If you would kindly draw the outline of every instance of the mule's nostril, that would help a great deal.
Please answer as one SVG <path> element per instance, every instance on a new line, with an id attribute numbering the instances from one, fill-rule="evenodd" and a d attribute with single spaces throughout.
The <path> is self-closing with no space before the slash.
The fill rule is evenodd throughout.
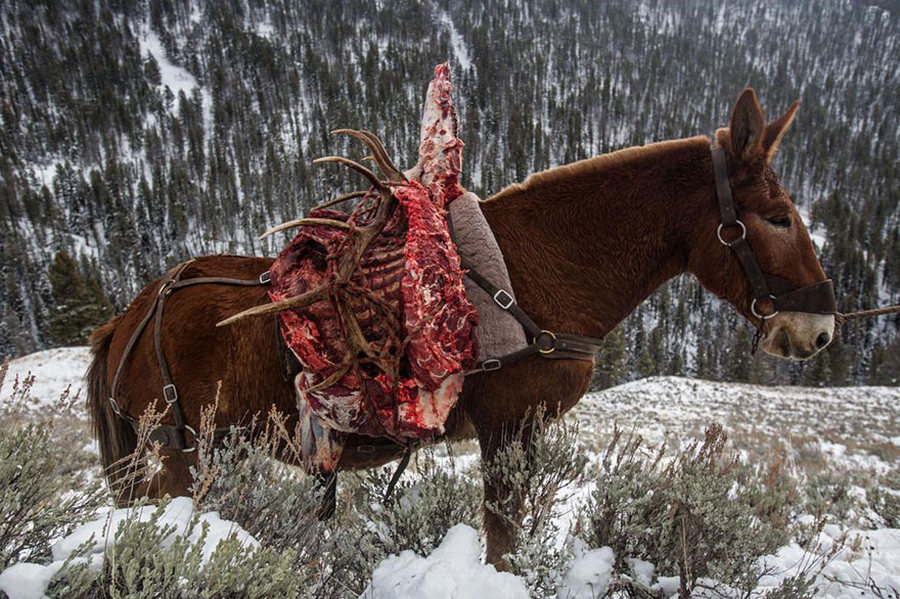
<path id="1" fill-rule="evenodd" d="M 821 349 L 828 345 L 831 339 L 830 335 L 826 332 L 822 332 L 816 339 L 816 348 Z"/>

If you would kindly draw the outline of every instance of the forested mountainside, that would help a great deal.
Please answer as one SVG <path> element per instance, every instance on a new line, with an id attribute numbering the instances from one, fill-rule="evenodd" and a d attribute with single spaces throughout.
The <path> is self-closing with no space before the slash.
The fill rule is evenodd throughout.
<path id="1" fill-rule="evenodd" d="M 844 311 L 900 301 L 900 174 L 898 170 L 900 103 L 900 16 L 894 3 L 820 0 L 610 0 L 379 1 L 263 0 L 67 0 L 3 1 L 0 12 L 0 353 L 20 354 L 58 344 L 81 342 L 87 325 L 123 308 L 143 285 L 187 257 L 217 252 L 275 255 L 288 237 L 257 242 L 259 232 L 359 184 L 341 169 L 311 166 L 311 158 L 332 153 L 362 156 L 357 146 L 327 133 L 338 126 L 367 128 L 380 134 L 399 164 L 413 162 L 423 93 L 435 63 L 451 60 L 465 148 L 464 184 L 485 197 L 535 171 L 631 145 L 709 133 L 727 123 L 735 99 L 746 84 L 755 87 L 770 118 L 778 115 L 799 97 L 803 103 L 775 165 L 812 229 Z M 802 365 L 749 356 L 751 330 L 730 308 L 701 290 L 694 278 L 685 275 L 663 287 L 607 339 L 596 383 L 602 385 L 652 373 L 777 382 L 897 384 L 900 377 L 900 317 L 849 323 L 824 356 Z"/>

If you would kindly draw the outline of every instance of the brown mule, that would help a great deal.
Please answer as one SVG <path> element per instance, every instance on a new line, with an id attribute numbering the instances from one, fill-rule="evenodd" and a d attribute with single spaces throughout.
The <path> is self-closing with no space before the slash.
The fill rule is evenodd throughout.
<path id="1" fill-rule="evenodd" d="M 761 326 L 763 350 L 782 357 L 807 358 L 829 343 L 834 330 L 834 315 L 755 307 L 752 287 L 736 255 L 716 238 L 721 218 L 708 137 L 698 137 L 627 149 L 539 173 L 483 202 L 482 209 L 504 253 L 518 303 L 543 329 L 601 338 L 662 283 L 681 272 L 691 271 L 707 289 L 734 305 L 748 320 Z M 196 428 L 201 408 L 212 402 L 221 383 L 216 425 L 241 424 L 274 408 L 288 414 L 296 411 L 292 385 L 285 381 L 276 343 L 275 318 L 246 319 L 230 327 L 216 328 L 216 323 L 238 312 L 267 301 L 265 288 L 202 285 L 179 290 L 167 306 L 162 344 L 179 391 L 186 421 Z M 715 142 L 723 148 L 736 211 L 763 274 L 777 277 L 796 290 L 826 280 L 805 227 L 769 163 L 796 112 L 797 104 L 767 126 L 752 89 L 739 97 L 728 129 L 717 130 Z M 466 380 L 462 398 L 446 425 L 448 438 L 478 437 L 483 459 L 491 459 L 522 420 L 544 403 L 552 415 L 566 412 L 581 398 L 591 377 L 592 362 L 531 357 L 493 372 L 473 375 Z M 137 440 L 130 424 L 115 414 L 108 398 L 112 377 L 132 333 L 158 292 L 159 280 L 143 290 L 125 313 L 96 331 L 92 339 L 94 359 L 89 372 L 88 407 L 100 445 L 103 464 L 107 468 L 136 449 Z M 122 372 L 117 400 L 124 413 L 138 417 L 151 403 L 163 409 L 161 378 L 151 334 L 142 334 Z M 180 495 L 188 492 L 188 468 L 196 454 L 165 450 L 163 468 L 150 480 L 135 484 L 110 472 L 107 477 L 121 497 Z M 204 276 L 254 279 L 267 269 L 272 259 L 209 255 L 194 261 L 182 272 L 182 279 Z M 338 466 L 343 470 L 383 464 L 402 455 L 400 446 L 352 436 Z M 503 555 L 515 549 L 515 529 L 510 520 L 485 511 L 488 561 L 503 567 Z M 485 500 L 501 497 L 505 491 L 486 483 Z"/>

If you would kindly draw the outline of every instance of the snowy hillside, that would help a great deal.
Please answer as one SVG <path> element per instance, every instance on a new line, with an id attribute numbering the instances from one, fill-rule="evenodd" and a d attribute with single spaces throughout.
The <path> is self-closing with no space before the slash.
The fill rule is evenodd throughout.
<path id="1" fill-rule="evenodd" d="M 721 383 L 673 377 L 651 377 L 585 396 L 568 418 L 578 422 L 581 440 L 592 450 L 591 462 L 599 460 L 615 424 L 622 430 L 639 434 L 653 443 L 664 441 L 674 447 L 701 434 L 711 422 L 721 422 L 735 447 L 749 460 L 759 459 L 766 447 L 787 447 L 789 468 L 804 473 L 810 459 L 821 460 L 819 467 L 846 478 L 850 494 L 863 498 L 867 492 L 855 485 L 861 473 L 881 474 L 900 467 L 900 389 L 879 387 L 817 388 L 777 387 Z M 457 524 L 427 556 L 404 550 L 383 560 L 374 571 L 363 598 L 370 599 L 462 599 L 488 596 L 515 599 L 530 597 L 526 579 L 482 565 L 479 532 L 465 524 Z M 900 530 L 828 524 L 818 536 L 819 548 L 842 547 L 819 570 L 814 596 L 825 597 L 876 597 L 873 584 L 882 589 L 900 588 Z M 29 384 L 33 399 L 25 403 L 27 410 L 44 418 L 54 410 L 62 394 L 78 399 L 73 411 L 82 418 L 83 374 L 89 362 L 89 350 L 83 346 L 38 352 L 11 362 L 0 396 L 8 409 L 13 387 Z M 612 587 L 615 556 L 610 548 L 591 548 L 566 536 L 574 532 L 571 512 L 580 508 L 597 483 L 583 480 L 575 489 L 557 523 L 560 533 L 556 543 L 572 543 L 570 560 L 558 580 L 554 597 L 560 599 L 585 599 L 603 596 Z M 67 557 L 94 532 L 115 529 L 118 523 L 132 517 L 126 509 L 102 514 L 53 545 L 53 562 L 16 565 L 0 574 L 0 587 L 11 597 L 40 597 Z M 257 550 L 261 543 L 236 523 L 221 519 L 217 513 L 197 514 L 189 502 L 178 500 L 161 515 L 159 520 L 198 548 L 201 568 L 210 561 L 218 541 L 236 534 L 239 545 Z M 758 595 L 810 566 L 811 555 L 792 542 L 759 562 L 771 572 L 759 580 Z M 654 575 L 653 563 L 635 564 L 636 579 L 662 598 L 677 594 L 677 578 Z M 74 563 L 98 563 L 106 546 L 114 542 L 110 531 L 105 542 L 91 544 L 88 557 L 78 557 Z M 475 456 L 458 456 L 456 469 L 476 464 Z M 872 522 L 872 513 L 859 512 L 853 521 Z M 197 522 L 211 526 L 207 536 L 200 536 Z M 151 513 L 146 509 L 134 517 L 146 522 Z M 797 514 L 798 520 L 812 522 L 813 516 Z M 442 468 L 455 468 L 448 461 Z"/>
<path id="2" fill-rule="evenodd" d="M 900 453 L 900 387 L 849 387 L 815 388 L 792 386 L 769 386 L 709 381 L 679 377 L 650 377 L 584 396 L 569 415 L 579 422 L 582 438 L 589 446 L 594 435 L 608 433 L 614 423 L 628 432 L 633 430 L 649 440 L 657 442 L 686 433 L 699 434 L 711 421 L 720 422 L 737 437 L 750 434 L 772 437 L 783 435 L 785 439 L 824 436 L 829 442 L 859 444 L 862 436 L 870 446 L 895 447 Z M 91 359 L 88 347 L 68 347 L 37 352 L 11 361 L 3 390 L 5 399 L 15 379 L 22 381 L 30 375 L 34 377 L 31 395 L 37 405 L 53 405 L 68 388 L 68 397 L 84 397 L 84 375 Z"/>
<path id="3" fill-rule="evenodd" d="M 90 359 L 90 351 L 88 347 L 68 347 L 42 351 L 9 361 L 9 366 L 0 396 L 6 401 L 14 386 L 22 387 L 27 382 L 30 386 L 29 399 L 29 408 L 35 411 L 53 406 L 63 397 L 74 403 L 82 403 L 86 391 L 84 378 Z M 85 418 L 83 407 L 79 406 L 74 411 Z"/>
<path id="4" fill-rule="evenodd" d="M 585 396 L 572 412 L 580 424 L 582 439 L 590 445 L 597 435 L 607 433 L 613 422 L 626 431 L 634 431 L 652 442 L 670 441 L 676 444 L 688 434 L 700 435 L 710 422 L 720 422 L 738 446 L 745 447 L 760 443 L 815 444 L 833 458 L 849 465 L 887 469 L 898 466 L 900 458 L 900 387 L 878 387 L 811 388 L 724 383 L 674 377 L 650 377 Z"/>

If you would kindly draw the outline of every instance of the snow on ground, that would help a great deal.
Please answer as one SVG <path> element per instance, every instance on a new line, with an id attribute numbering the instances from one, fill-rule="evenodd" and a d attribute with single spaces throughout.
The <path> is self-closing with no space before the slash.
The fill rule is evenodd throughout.
<path id="1" fill-rule="evenodd" d="M 849 467 L 868 468 L 882 471 L 900 463 L 900 446 L 894 442 L 900 433 L 900 387 L 880 387 L 809 388 L 728 383 L 672 377 L 651 377 L 587 395 L 577 404 L 572 413 L 579 423 L 582 439 L 591 447 L 603 442 L 603 433 L 608 433 L 615 421 L 624 432 L 635 431 L 651 442 L 666 441 L 675 447 L 689 435 L 698 436 L 712 422 L 721 423 L 729 437 L 749 443 L 762 439 L 785 444 L 815 443 L 823 453 Z"/>
<path id="2" fill-rule="evenodd" d="M 168 58 L 162 42 L 156 33 L 148 27 L 143 31 L 139 41 L 142 55 L 152 55 L 159 68 L 161 79 L 160 87 L 169 87 L 177 100 L 179 92 L 183 92 L 190 99 L 193 88 L 199 87 L 202 95 L 205 133 L 211 131 L 212 119 L 212 103 L 208 93 L 197 81 L 195 77 L 186 69 L 171 62 Z"/>
<path id="3" fill-rule="evenodd" d="M 100 568 L 103 551 L 114 544 L 116 532 L 124 521 L 149 522 L 157 509 L 154 505 L 137 508 L 125 508 L 112 510 L 78 527 L 68 536 L 54 543 L 52 547 L 52 562 L 48 564 L 18 563 L 0 573 L 0 589 L 12 599 L 42 599 L 52 577 L 58 572 L 77 549 L 87 543 L 91 543 L 85 555 L 73 558 L 71 564 L 89 563 L 92 568 Z M 171 547 L 177 539 L 186 536 L 191 547 L 202 542 L 202 564 L 207 563 L 221 541 L 235 537 L 242 546 L 257 547 L 260 543 L 237 524 L 220 518 L 217 512 L 196 514 L 192 500 L 186 497 L 180 497 L 172 500 L 164 509 L 157 522 L 158 529 L 172 528 L 173 532 L 163 540 L 160 549 Z"/>
<path id="4" fill-rule="evenodd" d="M 473 62 L 471 56 L 463 38 L 455 26 L 450 16 L 446 11 L 442 11 L 439 18 L 441 25 L 447 28 L 450 38 L 451 47 L 455 57 L 460 65 L 465 70 L 469 70 L 472 66 Z"/>
<path id="5" fill-rule="evenodd" d="M 830 563 L 825 566 L 815 587 L 816 597 L 853 598 L 872 596 L 862 591 L 870 580 L 883 589 L 900 589 L 900 529 L 864 530 L 845 530 L 835 525 L 826 525 L 818 541 L 820 547 L 824 552 L 844 540 L 844 546 Z M 809 563 L 810 557 L 796 542 L 780 549 L 776 555 L 763 557 L 760 564 L 773 573 L 760 580 L 760 590 L 777 587 L 783 580 L 797 574 L 802 566 Z"/>
<path id="6" fill-rule="evenodd" d="M 193 89 L 198 86 L 196 78 L 185 69 L 172 63 L 167 57 L 164 46 L 157 34 L 148 28 L 139 40 L 142 54 L 148 54 L 152 55 L 159 67 L 161 78 L 161 86 L 169 86 L 176 99 L 181 91 L 189 98 Z"/>
<path id="7" fill-rule="evenodd" d="M 522 579 L 508 573 L 498 573 L 493 566 L 481 564 L 481 545 L 476 530 L 459 523 L 448 531 L 442 543 L 427 557 L 422 557 L 411 551 L 404 551 L 383 561 L 374 572 L 371 583 L 362 595 L 360 599 L 481 599 L 486 597 L 509 599 L 529 599 L 529 592 Z"/>
<path id="8" fill-rule="evenodd" d="M 67 400 L 72 401 L 85 397 L 86 385 L 84 378 L 90 359 L 90 351 L 88 347 L 64 347 L 39 352 L 9 361 L 9 369 L 0 389 L 0 401 L 8 401 L 18 380 L 20 387 L 27 377 L 33 376 L 34 380 L 31 388 L 30 399 L 26 407 L 34 411 L 56 405 L 68 390 Z"/>
<path id="9" fill-rule="evenodd" d="M 585 396 L 570 415 L 579 422 L 582 439 L 596 452 L 601 451 L 615 421 L 624 432 L 635 431 L 652 442 L 667 440 L 672 445 L 701 433 L 711 422 L 721 422 L 733 440 L 775 439 L 785 443 L 812 442 L 829 460 L 847 466 L 880 470 L 900 465 L 900 388 L 865 387 L 833 388 L 773 387 L 725 383 L 670 377 L 651 377 Z M 464 599 L 470 597 L 526 598 L 528 594 L 523 580 L 481 563 L 483 550 L 476 531 L 461 524 L 450 529 L 441 545 L 427 558 L 405 551 L 380 563 L 363 598 L 414 597 L 425 599 Z M 823 572 L 816 585 L 816 597 L 874 597 L 865 590 L 867 577 L 884 588 L 900 587 L 900 529 L 846 530 L 828 525 L 819 541 L 826 547 L 844 537 L 845 545 Z M 84 376 L 90 357 L 86 346 L 41 351 L 12 361 L 0 394 L 0 401 L 8 401 L 15 381 L 34 374 L 34 406 L 46 408 L 57 404 L 61 394 L 70 387 L 70 396 L 84 396 Z M 51 564 L 19 564 L 0 574 L 0 587 L 12 597 L 41 597 L 47 582 L 76 545 L 95 533 L 99 540 L 88 560 L 98 564 L 101 543 L 109 540 L 126 510 L 118 510 L 87 524 L 54 545 Z M 610 568 L 613 558 L 610 549 L 581 547 L 575 542 L 573 560 L 559 582 L 558 598 L 601 597 L 611 582 Z M 773 573 L 762 580 L 760 593 L 795 574 L 810 558 L 794 543 L 761 560 Z M 212 525 L 205 547 L 206 557 L 220 539 L 234 532 L 249 544 L 256 543 L 247 533 L 212 513 L 200 516 Z M 677 592 L 677 578 L 654 577 L 653 563 L 634 563 L 634 574 L 668 597 Z M 189 499 L 175 499 L 163 520 L 185 529 L 194 512 Z M 474 453 L 439 457 L 437 461 L 467 467 L 478 460 Z M 579 503 L 591 489 L 577 488 L 570 503 Z M 566 521 L 559 521 L 562 533 L 570 531 Z"/>

